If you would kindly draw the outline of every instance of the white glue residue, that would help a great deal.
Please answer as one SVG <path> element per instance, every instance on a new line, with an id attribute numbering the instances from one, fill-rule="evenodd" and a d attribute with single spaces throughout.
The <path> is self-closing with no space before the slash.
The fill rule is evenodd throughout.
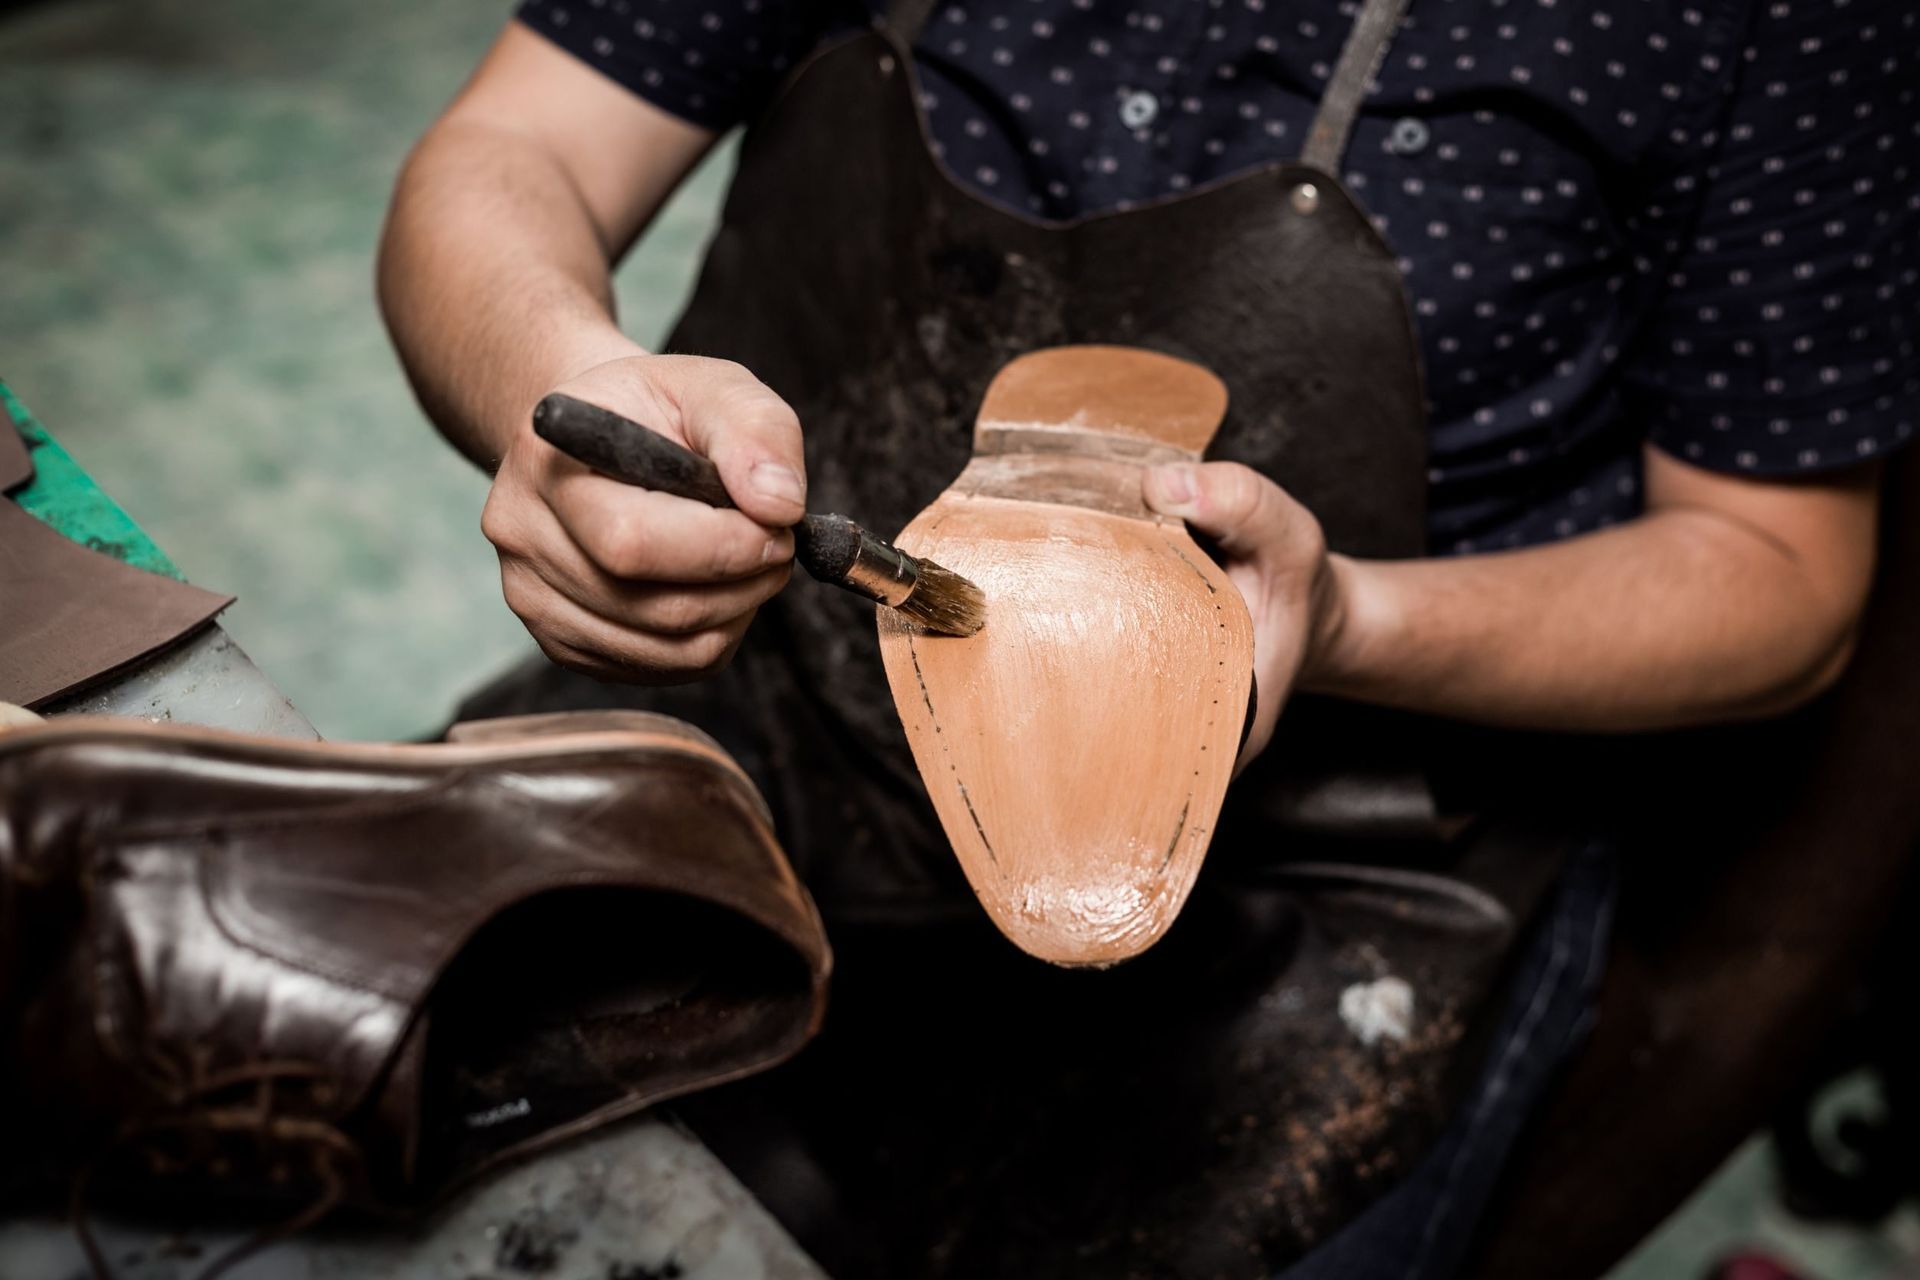
<path id="1" fill-rule="evenodd" d="M 1396 1042 L 1406 1041 L 1410 1033 L 1413 1015 L 1414 995 L 1409 983 L 1397 977 L 1387 976 L 1370 983 L 1357 983 L 1345 989 L 1340 995 L 1339 1012 L 1345 1026 L 1366 1045 L 1373 1045 L 1384 1036 Z"/>

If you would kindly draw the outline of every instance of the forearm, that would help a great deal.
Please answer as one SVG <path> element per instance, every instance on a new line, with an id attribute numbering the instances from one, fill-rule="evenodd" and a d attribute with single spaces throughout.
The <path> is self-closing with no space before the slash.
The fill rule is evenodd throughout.
<path id="1" fill-rule="evenodd" d="M 452 443 L 485 469 L 495 467 L 514 428 L 546 390 L 595 363 L 639 351 L 620 331 L 614 319 L 607 249 L 580 194 L 559 162 L 534 141 L 488 124 L 450 120 L 438 125 L 424 138 L 401 175 L 383 239 L 378 277 L 381 305 L 397 348 L 424 409 Z"/>
<path id="2" fill-rule="evenodd" d="M 1654 512 L 1634 522 L 1551 546 L 1499 554 L 1404 562 L 1333 561 L 1342 607 L 1303 673 L 1303 688 L 1480 722 L 1517 727 L 1602 732 L 1646 730 L 1773 714 L 1799 704 L 1832 681 L 1850 655 L 1857 602 L 1833 597 L 1853 590 L 1809 569 L 1791 546 L 1722 513 L 1682 508 Z"/>

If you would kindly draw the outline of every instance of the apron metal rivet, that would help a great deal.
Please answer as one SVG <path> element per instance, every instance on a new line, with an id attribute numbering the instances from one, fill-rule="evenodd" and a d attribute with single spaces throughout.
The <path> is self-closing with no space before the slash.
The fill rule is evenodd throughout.
<path id="1" fill-rule="evenodd" d="M 1295 211 L 1304 215 L 1309 215 L 1315 212 L 1319 203 L 1319 192 L 1315 183 L 1303 182 L 1294 187 L 1290 194 L 1290 202 Z"/>
<path id="2" fill-rule="evenodd" d="M 1430 139 L 1430 128 L 1421 120 L 1409 117 L 1400 119 L 1392 127 L 1389 137 L 1390 149 L 1398 154 L 1409 155 L 1417 153 L 1425 149 Z"/>
<path id="3" fill-rule="evenodd" d="M 895 60 L 891 54 L 882 54 L 878 60 L 879 71 L 883 77 L 891 76 L 895 68 Z"/>
<path id="4" fill-rule="evenodd" d="M 1136 91 L 1126 95 L 1120 104 L 1119 115 L 1123 124 L 1130 129 L 1144 128 L 1152 123 L 1158 113 L 1158 101 L 1152 94 L 1144 91 Z"/>

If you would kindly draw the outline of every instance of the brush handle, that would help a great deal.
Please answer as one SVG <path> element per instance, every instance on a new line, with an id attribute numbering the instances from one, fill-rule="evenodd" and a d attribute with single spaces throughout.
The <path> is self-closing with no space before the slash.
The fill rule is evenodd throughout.
<path id="1" fill-rule="evenodd" d="M 614 479 L 727 510 L 735 506 L 714 463 L 664 436 L 619 414 L 559 392 L 546 396 L 533 411 L 535 433 L 570 457 Z M 797 560 L 818 580 L 841 584 L 857 558 L 864 534 L 854 522 L 842 516 L 807 514 L 794 528 Z"/>
<path id="2" fill-rule="evenodd" d="M 631 485 L 668 493 L 720 509 L 734 506 L 715 464 L 663 435 L 611 411 L 561 393 L 546 396 L 533 411 L 534 432 L 566 455 L 612 478 Z"/>

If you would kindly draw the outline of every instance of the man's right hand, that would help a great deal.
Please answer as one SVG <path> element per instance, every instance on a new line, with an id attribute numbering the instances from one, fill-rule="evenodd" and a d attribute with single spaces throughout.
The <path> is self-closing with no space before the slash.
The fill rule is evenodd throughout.
<path id="1" fill-rule="evenodd" d="M 790 528 L 806 509 L 801 430 L 792 408 L 737 363 L 697 357 L 636 355 L 601 362 L 552 389 L 630 417 L 713 460 L 738 510 L 728 511 L 611 480 L 561 454 L 533 433 L 529 406 L 504 452 L 482 518 L 482 530 L 499 552 L 505 599 L 551 660 L 600 679 L 634 683 L 675 683 L 710 674 L 728 662 L 759 605 L 781 589 L 790 575 L 793 544 Z"/>

